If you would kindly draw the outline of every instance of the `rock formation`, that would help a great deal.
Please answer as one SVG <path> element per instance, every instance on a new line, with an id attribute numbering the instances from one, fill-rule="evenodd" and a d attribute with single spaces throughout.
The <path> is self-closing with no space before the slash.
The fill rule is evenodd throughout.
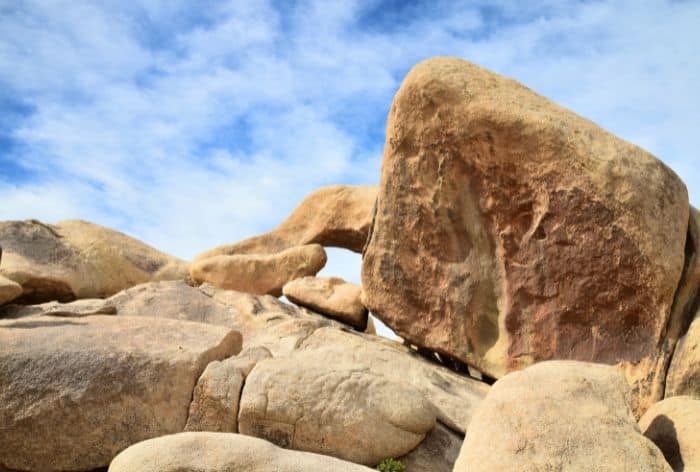
<path id="1" fill-rule="evenodd" d="M 368 317 L 368 312 L 361 301 L 361 288 L 353 284 L 336 277 L 305 277 L 293 280 L 283 287 L 283 294 L 292 302 L 328 316 L 332 318 L 350 325 L 361 331 L 367 329 Z"/>
<path id="2" fill-rule="evenodd" d="M 643 434 L 657 445 L 675 472 L 692 471 L 700 470 L 700 398 L 694 398 L 686 396 L 680 396 L 667 399 L 653 405 L 640 420 L 639 424 Z"/>
<path id="3" fill-rule="evenodd" d="M 664 372 L 670 353 L 659 349 L 671 320 L 674 297 L 682 275 L 689 209 L 686 187 L 673 172 L 653 156 L 510 80 L 459 59 L 433 58 L 413 67 L 395 96 L 389 116 L 376 214 L 363 259 L 362 276 L 366 307 L 398 334 L 412 343 L 465 362 L 494 378 L 543 360 L 563 358 L 622 365 L 636 391 L 639 410 L 662 396 Z"/>
<path id="4" fill-rule="evenodd" d="M 243 291 L 255 294 L 281 296 L 283 285 L 295 279 L 315 274 L 322 269 L 327 260 L 325 250 L 320 245 L 313 244 L 302 246 L 296 246 L 271 255 L 218 255 L 197 260 L 191 264 L 190 273 L 192 279 L 199 283 L 206 282 L 218 287 L 233 290 Z"/>
<path id="5" fill-rule="evenodd" d="M 658 448 L 640 433 L 631 409 L 628 387 L 623 376 L 612 367 L 573 361 L 551 361 L 539 363 L 524 370 L 507 375 L 494 384 L 486 398 L 478 408 L 469 427 L 458 459 L 454 468 L 454 472 L 479 471 L 497 472 L 559 470 L 584 471 L 635 471 L 642 472 L 671 471 Z"/>
<path id="6" fill-rule="evenodd" d="M 124 234 L 92 223 L 78 220 L 62 221 L 55 225 L 49 225 L 33 220 L 0 222 L 0 245 L 3 249 L 0 265 L 0 274 L 22 285 L 23 293 L 16 302 L 25 303 L 39 303 L 55 300 L 66 302 L 79 298 L 98 298 L 110 296 L 126 288 L 149 281 L 181 279 L 187 277 L 187 264 Z"/>

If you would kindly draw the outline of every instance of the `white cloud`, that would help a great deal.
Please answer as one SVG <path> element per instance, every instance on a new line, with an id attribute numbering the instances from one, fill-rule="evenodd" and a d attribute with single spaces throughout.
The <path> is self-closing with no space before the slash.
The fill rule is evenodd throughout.
<path id="1" fill-rule="evenodd" d="M 478 2 L 440 2 L 411 10 L 415 15 L 398 21 L 385 7 L 382 17 L 371 18 L 372 26 L 357 21 L 380 2 L 306 2 L 280 10 L 267 1 L 197 2 L 26 2 L 19 5 L 0 5 L 0 85 L 11 98 L 31 107 L 33 113 L 20 121 L 0 125 L 0 131 L 12 134 L 22 147 L 3 157 L 34 171 L 34 177 L 17 181 L 0 170 L 0 219 L 37 217 L 49 221 L 78 216 L 116 227 L 186 259 L 213 245 L 236 240 L 274 227 L 311 189 L 331 183 L 375 183 L 378 179 L 384 121 L 393 95 L 407 69 L 418 60 L 437 54 L 458 55 L 515 78 L 629 140 L 641 144 L 671 165 L 688 184 L 693 202 L 700 206 L 700 166 L 695 149 L 694 127 L 700 122 L 700 97 L 697 93 L 700 4 L 689 2 L 601 2 L 502 3 L 484 13 Z M 333 266 L 338 275 L 353 279 L 360 263 L 350 260 Z"/>

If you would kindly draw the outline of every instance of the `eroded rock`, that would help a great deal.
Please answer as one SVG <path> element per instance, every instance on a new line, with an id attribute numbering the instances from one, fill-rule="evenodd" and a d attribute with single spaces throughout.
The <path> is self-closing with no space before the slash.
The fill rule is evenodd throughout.
<path id="1" fill-rule="evenodd" d="M 0 305 L 3 305 L 12 301 L 21 295 L 23 292 L 21 285 L 1 275 L 0 276 Z"/>
<path id="2" fill-rule="evenodd" d="M 459 454 L 462 444 L 464 438 L 438 422 L 435 427 L 417 447 L 408 454 L 399 458 L 399 461 L 405 466 L 407 471 L 412 472 L 451 472 Z"/>
<path id="3" fill-rule="evenodd" d="M 206 366 L 212 361 L 226 358 L 239 352 L 241 345 L 241 335 L 226 328 L 197 323 L 155 318 L 107 316 L 99 315 L 74 319 L 43 316 L 31 316 L 14 320 L 0 320 L 0 468 L 45 471 L 90 470 L 107 465 L 117 453 L 130 445 L 149 438 L 182 431 L 185 425 L 195 383 Z"/>
<path id="4" fill-rule="evenodd" d="M 558 470 L 585 471 L 671 471 L 660 450 L 640 433 L 631 408 L 629 388 L 623 376 L 614 367 L 573 361 L 551 361 L 543 362 L 506 376 L 495 383 L 475 414 L 468 430 L 454 472 L 482 470 L 496 472 Z"/>
<path id="5" fill-rule="evenodd" d="M 671 352 L 658 351 L 669 323 L 674 296 L 682 274 L 689 208 L 687 190 L 678 177 L 656 158 L 515 82 L 457 58 L 432 58 L 413 67 L 394 98 L 389 117 L 376 214 L 363 258 L 362 280 L 367 308 L 401 337 L 474 366 L 494 378 L 543 360 L 563 358 L 621 365 L 636 391 L 637 412 L 661 395 L 665 365 Z"/>

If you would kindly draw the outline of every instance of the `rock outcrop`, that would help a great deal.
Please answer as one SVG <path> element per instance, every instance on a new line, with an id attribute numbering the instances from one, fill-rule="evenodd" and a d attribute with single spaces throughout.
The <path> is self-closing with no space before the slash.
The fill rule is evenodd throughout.
<path id="1" fill-rule="evenodd" d="M 182 472 L 186 471 L 209 472 L 287 472 L 326 471 L 371 472 L 368 468 L 326 456 L 283 449 L 263 440 L 238 434 L 214 433 L 181 433 L 149 440 L 130 447 L 117 456 L 109 467 L 109 472 Z"/>
<path id="2" fill-rule="evenodd" d="M 235 290 L 262 295 L 267 294 L 277 296 L 282 295 L 282 289 L 285 284 L 295 279 L 307 276 L 314 275 L 326 265 L 327 257 L 324 248 L 317 244 L 293 247 L 274 254 L 228 255 L 220 255 L 199 259 L 192 263 L 190 269 L 190 276 L 197 282 L 202 283 L 206 282 L 220 288 Z"/>
<path id="3" fill-rule="evenodd" d="M 220 255 L 233 255 L 274 254 L 296 246 L 312 244 L 344 248 L 356 252 L 362 252 L 372 220 L 372 211 L 377 192 L 377 186 L 336 185 L 318 189 L 307 196 L 295 209 L 284 222 L 271 232 L 244 240 L 237 243 L 218 247 L 207 251 L 197 256 L 194 261 L 201 260 Z"/>
<path id="4" fill-rule="evenodd" d="M 55 300 L 64 302 L 80 298 L 103 298 L 114 294 L 126 288 L 149 281 L 182 279 L 187 276 L 188 270 L 185 262 L 161 252 L 127 235 L 95 224 L 78 220 L 62 221 L 55 225 L 49 225 L 33 220 L 21 221 L 9 221 L 0 223 L 0 245 L 3 249 L 2 259 L 0 263 L 0 274 L 22 285 L 23 293 L 15 302 L 20 303 L 40 303 Z"/>
<path id="5" fill-rule="evenodd" d="M 472 365 L 494 378 L 542 360 L 563 358 L 621 365 L 635 389 L 639 410 L 661 396 L 665 366 L 670 352 L 658 351 L 670 321 L 674 296 L 682 275 L 689 210 L 687 190 L 678 177 L 658 159 L 515 82 L 457 58 L 433 58 L 414 66 L 397 92 L 389 114 L 381 179 L 374 221 L 363 259 L 362 276 L 366 307 L 404 339 Z"/>
<path id="6" fill-rule="evenodd" d="M 179 432 L 184 429 L 195 383 L 209 362 L 235 355 L 241 349 L 241 335 L 226 328 L 197 323 L 155 318 L 107 316 L 98 315 L 76 319 L 42 316 L 32 316 L 0 322 L 0 468 L 34 471 L 90 470 L 107 465 L 117 453 L 130 445 L 149 438 Z"/>
<path id="7" fill-rule="evenodd" d="M 639 423 L 642 433 L 657 445 L 675 472 L 687 472 L 700 470 L 700 399 L 686 396 L 680 396 L 666 399 L 655 404 L 644 414 Z"/>
<path id="8" fill-rule="evenodd" d="M 299 356 L 267 360 L 257 364 L 247 378 L 240 401 L 239 428 L 241 433 L 266 439 L 281 447 L 324 454 L 357 463 L 373 466 L 385 458 L 401 456 L 413 450 L 435 426 L 436 412 L 432 404 L 417 390 L 409 385 L 395 382 L 357 367 L 334 365 L 323 359 L 306 362 Z"/>
<path id="9" fill-rule="evenodd" d="M 561 470 L 582 471 L 671 471 L 658 448 L 640 433 L 631 409 L 629 389 L 623 376 L 612 367 L 573 361 L 551 361 L 537 364 L 522 371 L 509 374 L 495 383 L 475 414 L 468 429 L 454 472 L 485 471 L 493 472 Z"/>
<path id="10" fill-rule="evenodd" d="M 283 294 L 292 302 L 352 326 L 361 331 L 367 329 L 368 317 L 368 312 L 361 301 L 361 288 L 340 278 L 334 277 L 303 277 L 287 283 L 283 288 Z"/>

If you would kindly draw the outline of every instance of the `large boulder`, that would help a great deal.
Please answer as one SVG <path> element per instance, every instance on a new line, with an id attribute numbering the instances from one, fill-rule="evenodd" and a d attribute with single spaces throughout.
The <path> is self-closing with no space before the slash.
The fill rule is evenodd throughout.
<path id="1" fill-rule="evenodd" d="M 671 352 L 658 352 L 670 319 L 675 293 L 684 268 L 684 249 L 689 216 L 688 192 L 678 177 L 654 156 L 540 96 L 516 82 L 459 59 L 434 57 L 413 67 L 394 98 L 388 120 L 381 179 L 373 225 L 363 257 L 362 275 L 365 305 L 401 337 L 474 366 L 493 378 L 546 359 L 575 359 L 622 365 L 642 404 L 661 396 L 664 366 Z"/>
<path id="2" fill-rule="evenodd" d="M 675 352 L 669 368 L 666 383 L 666 390 L 665 394 L 667 398 L 676 396 L 687 395 L 694 396 L 700 398 L 700 309 L 688 330 L 677 344 Z"/>
<path id="3" fill-rule="evenodd" d="M 55 225 L 44 224 L 35 220 L 0 222 L 0 245 L 3 249 L 2 259 L 0 263 L 0 274 L 20 284 L 24 292 L 18 299 L 18 303 L 39 303 L 53 300 L 68 301 L 78 298 L 100 298 L 109 296 L 134 285 L 150 281 L 186 278 L 188 271 L 187 264 L 183 261 L 163 253 L 127 235 L 95 224 L 78 220 L 62 221 Z"/>
<path id="4" fill-rule="evenodd" d="M 657 445 L 675 472 L 700 471 L 700 399 L 686 396 L 680 396 L 666 399 L 653 405 L 640 420 L 639 424 L 643 434 Z"/>
<path id="5" fill-rule="evenodd" d="M 218 255 L 197 260 L 192 263 L 190 269 L 190 275 L 194 281 L 201 283 L 206 282 L 217 287 L 262 295 L 267 294 L 278 296 L 282 295 L 282 287 L 291 280 L 307 276 L 314 275 L 324 267 L 327 260 L 327 256 L 323 247 L 317 244 L 292 247 L 275 254 Z"/>
<path id="6" fill-rule="evenodd" d="M 421 392 L 437 408 L 437 419 L 452 429 L 464 434 L 476 409 L 489 390 L 489 386 L 482 382 L 458 374 L 433 362 L 428 361 L 411 349 L 396 342 L 353 332 L 348 332 L 329 327 L 314 330 L 290 355 L 299 362 L 311 364 L 324 363 L 340 370 L 361 369 L 392 381 L 410 386 Z"/>
<path id="7" fill-rule="evenodd" d="M 283 293 L 285 297 L 294 303 L 330 317 L 350 325 L 361 331 L 367 329 L 368 319 L 368 312 L 361 301 L 361 288 L 340 278 L 334 277 L 303 277 L 289 282 L 283 288 Z"/>
<path id="8" fill-rule="evenodd" d="M 0 276 L 0 305 L 2 305 L 12 301 L 21 295 L 22 295 L 23 291 L 22 287 L 17 283 L 1 275 Z"/>
<path id="9" fill-rule="evenodd" d="M 209 362 L 233 356 L 242 348 L 240 334 L 223 327 L 166 319 L 98 315 L 74 319 L 46 316 L 30 316 L 13 320 L 0 320 L 0 464 L 0 468 L 45 471 L 90 470 L 107 465 L 117 453 L 130 445 L 149 438 L 182 431 L 185 426 L 195 384 Z"/>
<path id="10" fill-rule="evenodd" d="M 612 367 L 574 361 L 550 361 L 537 364 L 519 372 L 509 374 L 495 383 L 475 414 L 466 435 L 454 472 L 474 471 L 505 472 L 516 471 L 530 472 L 550 470 L 567 471 L 627 471 L 646 472 L 671 470 L 658 448 L 641 434 L 631 409 L 629 388 L 621 374 Z"/>
<path id="11" fill-rule="evenodd" d="M 324 358 L 305 359 L 301 356 L 265 360 L 257 364 L 247 378 L 241 395 L 238 426 L 241 433 L 266 439 L 281 447 L 329 455 L 353 462 L 373 466 L 385 458 L 404 455 L 416 447 L 436 424 L 436 411 L 432 404 L 416 389 L 407 384 L 395 382 L 358 367 L 334 365 Z"/>
<path id="12" fill-rule="evenodd" d="M 197 256 L 196 261 L 219 255 L 272 254 L 297 246 L 311 244 L 344 248 L 356 252 L 361 252 L 367 238 L 372 218 L 372 209 L 376 198 L 377 186 L 336 185 L 322 188 L 310 193 L 279 226 L 270 232 L 235 243 L 218 247 L 207 251 Z"/>
<path id="13" fill-rule="evenodd" d="M 121 453 L 114 459 L 109 468 L 109 472 L 241 472 L 297 472 L 328 471 L 371 472 L 368 468 L 329 457 L 316 454 L 282 449 L 266 441 L 252 437 L 235 434 L 217 433 L 190 433 L 177 434 L 148 440 L 132 446 Z"/>

